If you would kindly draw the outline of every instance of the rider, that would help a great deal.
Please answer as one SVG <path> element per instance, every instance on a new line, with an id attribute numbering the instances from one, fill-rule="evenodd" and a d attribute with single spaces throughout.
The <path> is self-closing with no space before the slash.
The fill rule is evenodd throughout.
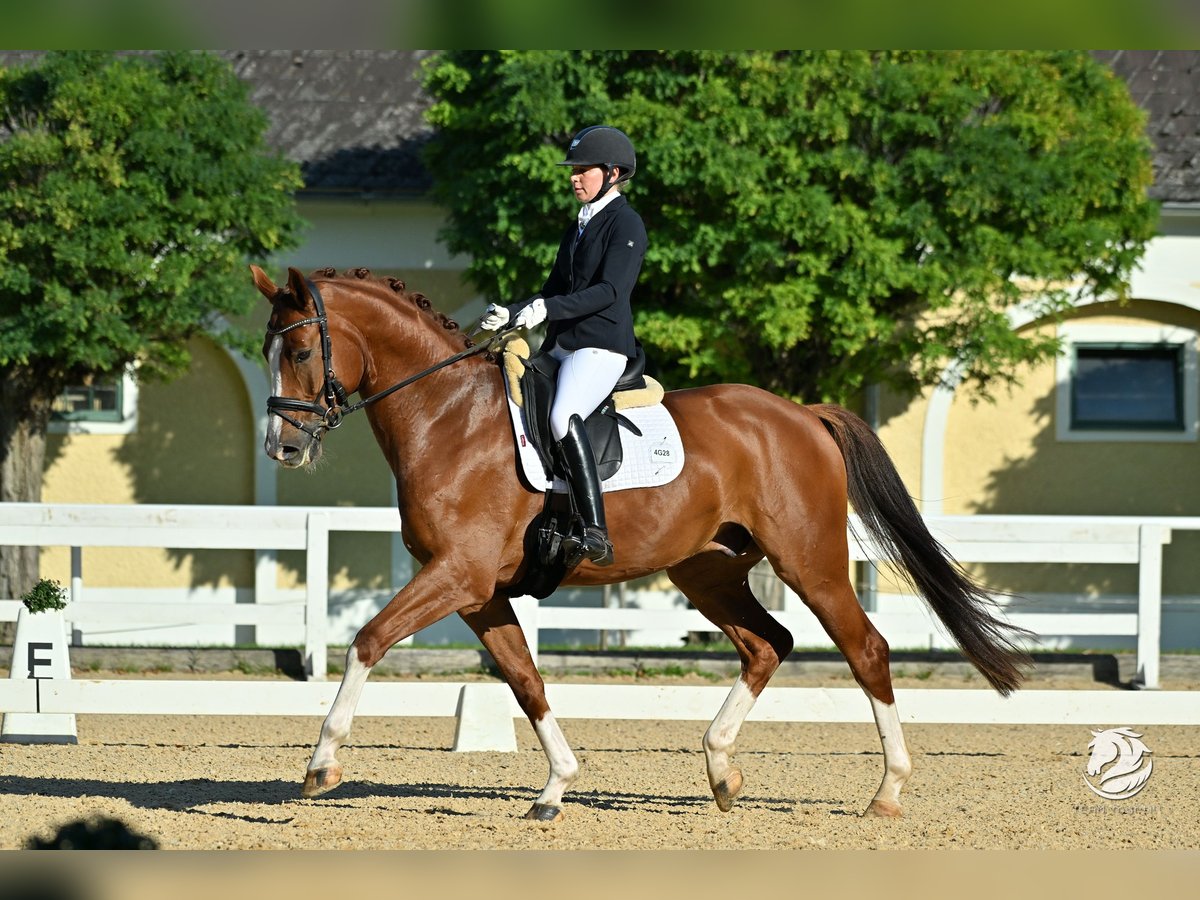
<path id="1" fill-rule="evenodd" d="M 565 465 L 572 497 L 585 523 L 581 547 L 584 557 L 603 567 L 613 563 L 613 548 L 608 536 L 596 462 L 582 421 L 608 397 L 636 351 L 630 299 L 645 255 L 647 239 L 643 221 L 620 193 L 620 185 L 632 179 L 637 165 L 634 148 L 627 135 L 612 126 L 596 125 L 584 129 L 573 137 L 562 165 L 571 167 L 570 183 L 581 206 L 577 219 L 565 232 L 553 267 L 540 292 L 527 300 L 506 306 L 490 304 L 480 324 L 484 329 L 497 330 L 512 319 L 515 327 L 530 328 L 548 320 L 547 334 L 540 350 L 560 361 L 556 392 L 549 425 Z"/>

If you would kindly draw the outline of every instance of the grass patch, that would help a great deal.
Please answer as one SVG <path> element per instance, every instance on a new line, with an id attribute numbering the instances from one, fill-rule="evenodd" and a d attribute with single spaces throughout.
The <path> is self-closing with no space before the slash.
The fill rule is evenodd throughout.
<path id="1" fill-rule="evenodd" d="M 245 675 L 271 675 L 276 674 L 276 667 L 273 665 L 254 664 L 244 659 L 238 659 L 233 665 L 233 670 Z"/>
<path id="2" fill-rule="evenodd" d="M 726 676 L 693 666 L 673 664 L 660 667 L 640 667 L 636 674 L 637 678 L 660 678 L 664 677 L 679 678 L 691 676 L 697 676 L 713 682 L 726 681 Z"/>

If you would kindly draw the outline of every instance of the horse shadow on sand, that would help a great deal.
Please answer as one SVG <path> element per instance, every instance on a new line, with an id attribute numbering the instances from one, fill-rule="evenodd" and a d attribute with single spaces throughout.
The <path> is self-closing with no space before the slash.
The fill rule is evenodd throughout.
<path id="1" fill-rule="evenodd" d="M 298 782 L 279 779 L 261 781 L 194 779 L 142 783 L 72 778 L 0 775 L 0 797 L 37 796 L 80 800 L 101 798 L 125 801 L 135 807 L 147 810 L 200 814 L 249 822 L 287 824 L 296 806 L 356 807 L 372 801 L 414 801 L 429 808 L 424 811 L 435 814 L 475 815 L 446 805 L 457 800 L 498 801 L 529 805 L 537 797 L 536 789 L 510 786 L 478 787 L 429 782 L 390 785 L 361 780 L 344 783 L 329 795 L 311 800 L 302 799 Z M 606 811 L 655 810 L 669 814 L 689 814 L 713 805 L 712 796 L 596 790 L 573 791 L 568 802 L 576 807 Z M 831 806 L 830 814 L 843 814 L 854 806 L 847 800 L 754 796 L 739 798 L 739 808 L 785 813 L 794 812 L 797 806 Z M 225 804 L 255 805 L 261 808 L 261 815 L 235 813 L 218 809 Z"/>

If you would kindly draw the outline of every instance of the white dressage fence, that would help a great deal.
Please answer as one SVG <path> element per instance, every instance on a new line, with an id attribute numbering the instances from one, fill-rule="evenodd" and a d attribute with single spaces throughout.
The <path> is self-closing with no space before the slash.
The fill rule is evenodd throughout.
<path id="1" fill-rule="evenodd" d="M 338 688 L 332 683 L 124 680 L 106 681 L 27 679 L 0 679 L 0 712 L 23 714 L 256 715 L 325 716 Z M 904 723 L 1011 724 L 1076 725 L 1089 728 L 1123 725 L 1200 725 L 1200 707 L 1193 692 L 1049 691 L 1029 690 L 1004 698 L 988 690 L 899 689 L 895 691 L 898 713 Z M 456 717 L 454 751 L 516 751 L 514 719 L 524 718 L 506 684 L 446 683 L 368 683 L 363 689 L 356 715 L 399 717 Z M 557 719 L 691 720 L 706 722 L 714 717 L 729 691 L 725 687 L 547 684 L 547 699 Z M 747 721 L 872 723 L 871 707 L 861 689 L 767 688 L 749 715 Z"/>
<path id="2" fill-rule="evenodd" d="M 40 504 L 0 503 L 0 544 L 71 547 L 72 572 L 67 619 L 74 623 L 123 623 L 266 625 L 288 624 L 303 628 L 305 668 L 313 679 L 322 679 L 327 671 L 329 608 L 329 536 L 332 531 L 397 533 L 401 524 L 397 510 L 386 508 Z M 1137 635 L 1137 679 L 1143 687 L 1158 687 L 1162 622 L 1162 550 L 1176 530 L 1200 530 L 1200 518 L 1170 517 L 972 516 L 930 516 L 925 521 L 958 561 L 987 563 L 1122 564 L 1138 567 L 1137 613 L 1101 612 L 1039 613 L 1022 608 L 1009 610 L 1009 620 L 1040 635 Z M 188 549 L 304 550 L 305 585 L 303 602 L 205 603 L 98 602 L 87 598 L 82 553 L 85 547 L 148 547 Z M 547 629 L 716 631 L 695 609 L 583 608 L 540 604 L 528 597 L 513 601 L 536 660 L 539 634 Z M 892 646 L 919 646 L 937 626 L 930 617 L 883 610 L 868 613 Z M 273 560 L 264 551 L 256 569 L 255 597 L 275 596 Z M 799 638 L 812 632 L 814 619 L 805 609 L 773 612 Z M 880 549 L 851 540 L 852 558 L 882 560 Z M 0 600 L 0 620 L 15 620 L 19 603 Z"/>
<path id="3" fill-rule="evenodd" d="M 327 630 L 329 599 L 329 531 L 396 532 L 401 528 L 398 510 L 386 508 L 128 505 L 0 503 L 0 544 L 23 546 L 67 546 L 71 548 L 70 602 L 65 615 L 73 623 L 213 624 L 242 625 L 300 624 L 304 629 L 304 666 L 311 677 L 323 678 L 327 671 Z M 87 602 L 81 550 L 87 547 L 140 547 L 186 549 L 304 550 L 305 554 L 305 598 L 302 603 L 240 604 L 212 603 L 160 604 L 141 602 Z M 256 595 L 275 592 L 264 585 L 266 578 L 274 579 L 274 566 L 261 563 L 256 568 Z M 0 600 L 0 621 L 15 621 L 20 602 Z"/>

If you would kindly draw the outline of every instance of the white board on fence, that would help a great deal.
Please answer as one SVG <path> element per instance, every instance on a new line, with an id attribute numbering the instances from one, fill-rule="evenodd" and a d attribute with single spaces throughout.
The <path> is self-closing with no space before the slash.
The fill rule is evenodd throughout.
<path id="1" fill-rule="evenodd" d="M 31 712 L 41 709 L 61 713 L 157 715 L 252 715 L 325 716 L 336 694 L 338 684 L 309 682 L 121 680 L 43 680 L 40 684 L 24 679 L 0 679 L 0 710 Z M 917 688 L 895 690 L 901 721 L 908 723 L 1080 724 L 1093 727 L 1118 721 L 1135 725 L 1200 725 L 1200 705 L 1195 691 L 1025 690 L 1003 699 L 990 690 Z M 728 693 L 727 688 L 711 686 L 548 684 L 546 697 L 557 719 L 712 720 Z M 748 717 L 750 721 L 805 722 L 873 722 L 870 703 L 858 688 L 768 687 Z M 464 682 L 390 682 L 365 684 L 357 716 L 407 717 L 411 716 L 450 717 L 460 713 Z M 524 718 L 507 686 L 495 685 L 495 708 L 488 715 Z"/>

